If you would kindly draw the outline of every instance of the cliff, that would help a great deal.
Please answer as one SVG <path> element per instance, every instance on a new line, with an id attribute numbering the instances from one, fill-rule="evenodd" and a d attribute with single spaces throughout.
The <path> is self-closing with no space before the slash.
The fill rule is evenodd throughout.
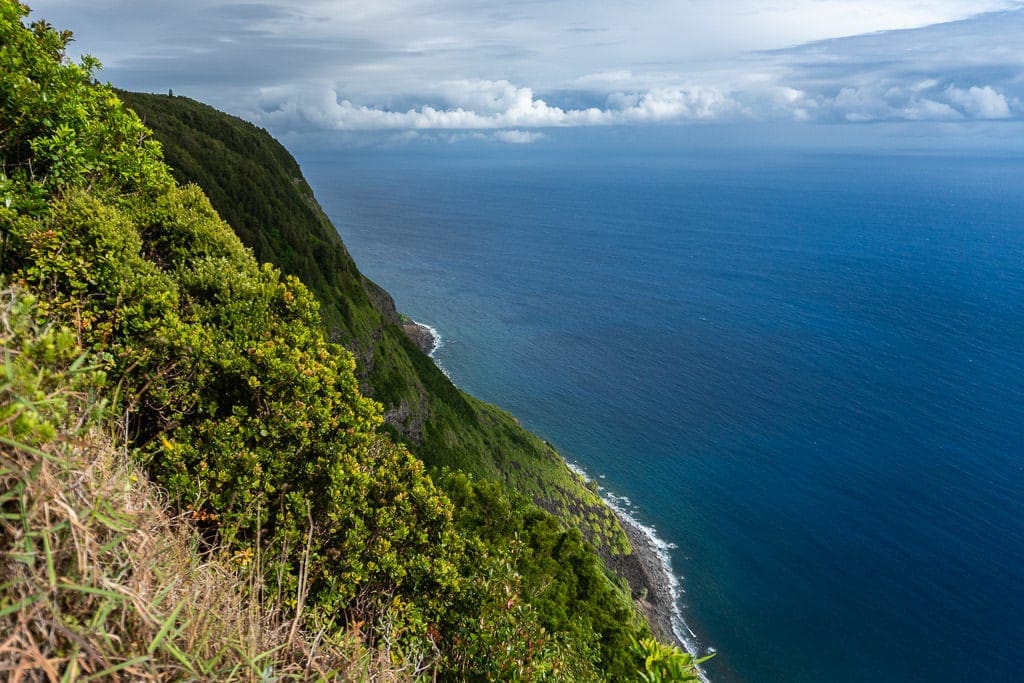
<path id="1" fill-rule="evenodd" d="M 385 404 L 385 420 L 391 431 L 436 472 L 443 467 L 499 481 L 580 531 L 597 549 L 607 568 L 626 581 L 630 591 L 664 642 L 676 642 L 671 628 L 672 598 L 653 558 L 637 556 L 625 531 L 619 519 L 579 477 L 569 470 L 552 447 L 521 427 L 513 417 L 460 391 L 425 355 L 432 343 L 429 332 L 397 313 L 391 295 L 360 273 L 333 225 L 320 208 L 293 157 L 268 133 L 245 121 L 184 97 L 121 92 L 122 99 L 139 114 L 163 146 L 165 159 L 180 182 L 199 184 L 220 214 L 260 260 L 267 260 L 304 281 L 317 296 L 330 335 L 355 353 L 362 391 Z"/>
<path id="2" fill-rule="evenodd" d="M 455 389 L 402 330 L 389 296 L 360 275 L 283 148 L 258 129 L 189 101 L 179 103 L 194 122 L 162 138 L 172 165 L 177 142 L 222 197 L 216 209 L 200 187 L 176 180 L 151 132 L 109 87 L 97 85 L 95 59 L 71 64 L 64 55 L 70 36 L 41 21 L 26 26 L 27 7 L 0 3 L 0 274 L 14 304 L 3 320 L 0 419 L 0 558 L 10 570 L 0 591 L 0 617 L 18 628 L 20 646 L 0 645 L 0 669 L 71 680 L 84 671 L 109 675 L 153 664 L 153 679 L 211 675 L 201 649 L 230 624 L 205 621 L 189 634 L 189 652 L 181 651 L 179 615 L 203 614 L 169 570 L 147 578 L 161 587 L 143 594 L 133 583 L 134 547 L 132 503 L 80 488 L 82 460 L 67 458 L 67 476 L 35 488 L 41 466 L 78 447 L 96 465 L 114 448 L 141 473 L 116 477 L 115 487 L 126 492 L 149 477 L 183 532 L 186 572 L 212 572 L 220 561 L 249 578 L 231 583 L 231 591 L 256 610 L 254 628 L 290 624 L 285 639 L 257 637 L 259 643 L 303 644 L 302 633 L 349 642 L 401 667 L 409 678 L 618 680 L 632 678 L 652 662 L 687 663 L 684 654 L 644 639 L 649 632 L 583 532 L 612 557 L 630 554 L 615 517 L 550 448 L 502 412 Z M 94 567 L 69 546 L 91 521 L 51 510 L 51 501 L 74 494 L 105 529 Z M 221 216 L 252 226 L 248 236 L 282 266 L 260 263 Z M 154 635 L 147 644 L 123 629 L 137 616 Z M 117 439 L 94 446 L 78 428 Z M 133 613 L 116 612 L 128 596 Z M 592 510 L 597 523 L 580 524 Z"/>
<path id="3" fill-rule="evenodd" d="M 591 489 L 566 467 L 561 457 L 550 446 L 521 427 L 512 416 L 459 390 L 406 332 L 389 294 L 360 273 L 333 225 L 320 208 L 292 155 L 263 129 L 188 98 L 121 92 L 124 102 L 136 111 L 161 143 L 166 161 L 178 182 L 199 184 L 217 211 L 260 261 L 267 261 L 302 280 L 317 297 L 328 334 L 354 353 L 362 392 L 384 404 L 385 422 L 390 431 L 436 472 L 444 467 L 500 481 L 577 528 L 608 557 L 630 553 L 628 542 L 616 518 Z"/>

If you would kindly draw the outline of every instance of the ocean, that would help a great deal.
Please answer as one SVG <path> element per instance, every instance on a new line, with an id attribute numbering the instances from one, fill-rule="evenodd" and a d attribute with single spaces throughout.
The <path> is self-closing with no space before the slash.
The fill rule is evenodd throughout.
<path id="1" fill-rule="evenodd" d="M 400 310 L 440 331 L 436 358 L 460 387 L 511 412 L 614 494 L 628 499 L 631 513 L 671 545 L 672 567 L 681 580 L 683 616 L 702 649 L 719 652 L 706 668 L 712 681 L 1018 681 L 1024 662 L 1024 158 L 998 156 L 793 153 L 618 155 L 456 155 L 440 149 L 430 154 L 347 152 L 300 155 L 304 171 L 363 272 L 393 293 Z"/>

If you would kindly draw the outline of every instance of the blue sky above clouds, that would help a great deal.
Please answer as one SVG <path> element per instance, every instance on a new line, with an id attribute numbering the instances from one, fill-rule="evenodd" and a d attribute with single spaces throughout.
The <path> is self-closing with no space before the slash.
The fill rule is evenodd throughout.
<path id="1" fill-rule="evenodd" d="M 536 143 L 564 128 L 709 123 L 787 123 L 863 125 L 880 122 L 962 125 L 1024 120 L 1024 2 L 935 0 L 900 2 L 869 0 L 782 0 L 769 4 L 748 0 L 624 1 L 528 0 L 512 3 L 489 0 L 324 0 L 249 2 L 190 0 L 139 2 L 38 0 L 30 3 L 37 15 L 76 32 L 75 49 L 95 54 L 105 65 L 104 77 L 121 87 L 161 92 L 171 88 L 242 116 L 284 135 L 322 135 L 328 131 L 471 139 L 486 137 L 508 143 Z"/>

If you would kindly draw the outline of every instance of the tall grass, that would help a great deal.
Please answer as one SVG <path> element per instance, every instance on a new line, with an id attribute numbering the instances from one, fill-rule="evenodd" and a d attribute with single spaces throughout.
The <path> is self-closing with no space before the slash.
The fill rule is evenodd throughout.
<path id="1" fill-rule="evenodd" d="M 9 289 L 0 292 L 0 679 L 7 681 L 178 680 L 239 681 L 300 680 L 404 680 L 400 667 L 359 643 L 358 637 L 316 622 L 312 615 L 290 612 L 261 597 L 261 557 L 230 555 L 204 546 L 189 517 L 170 513 L 157 490 L 131 461 L 100 403 L 102 373 L 78 347 L 72 330 L 35 322 L 31 297 Z"/>

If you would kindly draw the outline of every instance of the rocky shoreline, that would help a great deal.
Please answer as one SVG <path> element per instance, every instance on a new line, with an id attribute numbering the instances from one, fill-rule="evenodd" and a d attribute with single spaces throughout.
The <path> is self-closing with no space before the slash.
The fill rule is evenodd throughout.
<path id="1" fill-rule="evenodd" d="M 408 337 L 427 355 L 431 355 L 437 347 L 438 338 L 434 330 L 430 327 L 410 319 L 404 319 L 401 324 L 403 330 Z"/>
<path id="2" fill-rule="evenodd" d="M 684 628 L 677 607 L 675 582 L 655 541 L 648 531 L 627 514 L 613 505 L 609 505 L 619 521 L 629 540 L 634 552 L 628 556 L 608 557 L 603 558 L 611 569 L 625 579 L 629 585 L 634 599 L 650 625 L 654 634 L 661 642 L 673 644 L 688 649 L 679 632 L 679 628 Z M 436 350 L 439 340 L 437 333 L 433 328 L 403 316 L 401 323 L 403 331 L 424 353 L 430 355 Z"/>
<path id="3" fill-rule="evenodd" d="M 613 508 L 615 513 L 633 548 L 634 552 L 630 556 L 613 558 L 609 563 L 614 571 L 625 578 L 632 591 L 634 599 L 646 617 L 656 637 L 662 642 L 678 645 L 685 648 L 685 644 L 677 633 L 675 623 L 678 618 L 673 580 L 652 538 L 634 519 Z"/>
<path id="4" fill-rule="evenodd" d="M 677 645 L 696 659 L 701 656 L 695 636 L 682 619 L 677 602 L 679 587 L 652 531 L 644 527 L 623 511 L 610 504 L 629 540 L 634 551 L 630 556 L 608 563 L 630 584 L 634 599 L 650 625 L 655 636 L 660 642 Z M 710 683 L 708 677 L 698 665 L 696 671 L 701 683 Z M 685 636 L 686 632 L 690 634 L 690 639 Z"/>

